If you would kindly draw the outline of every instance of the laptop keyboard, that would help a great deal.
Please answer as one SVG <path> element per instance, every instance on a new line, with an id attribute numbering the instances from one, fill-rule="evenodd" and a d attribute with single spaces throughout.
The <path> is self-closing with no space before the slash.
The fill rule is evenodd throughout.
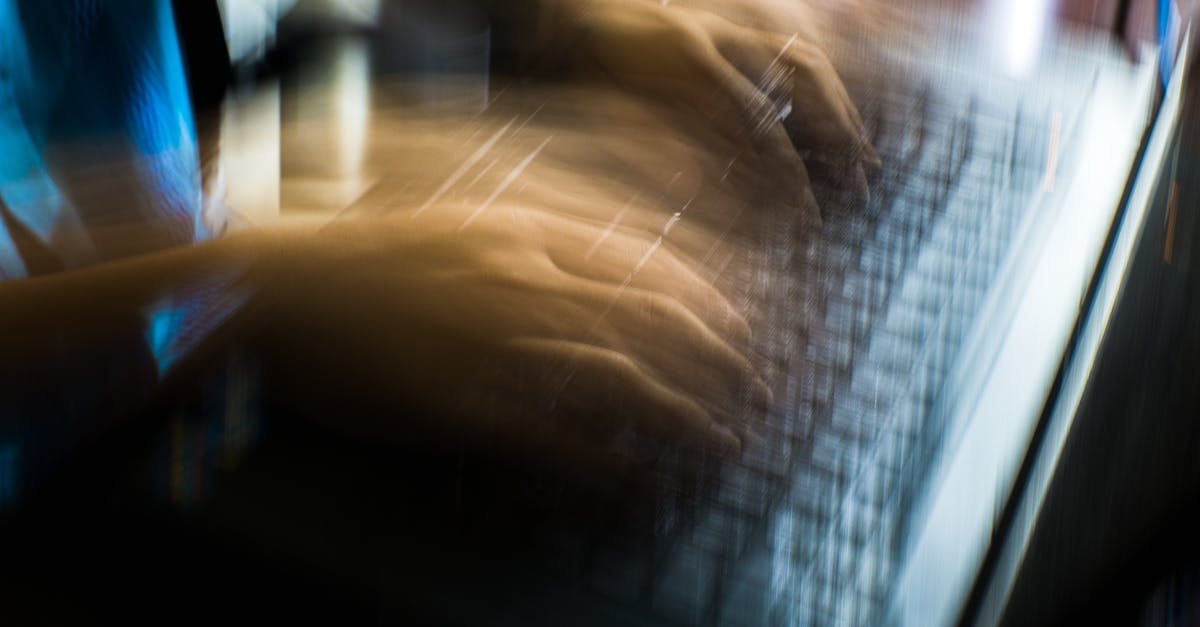
<path id="1" fill-rule="evenodd" d="M 795 215 L 762 221 L 749 246 L 740 245 L 723 284 L 739 286 L 732 300 L 752 303 L 750 324 L 756 335 L 751 351 L 775 392 L 770 414 L 759 418 L 739 460 L 694 475 L 696 484 L 658 499 L 649 533 L 639 517 L 630 531 L 606 511 L 579 525 L 529 527 L 538 555 L 528 574 L 509 582 L 523 594 L 547 596 L 571 624 L 722 625 L 876 625 L 886 621 L 887 602 L 903 561 L 909 524 L 920 518 L 920 498 L 951 427 L 943 403 L 969 333 L 977 323 L 1007 257 L 1034 216 L 1045 179 L 1053 116 L 1047 103 L 1022 101 L 1020 94 L 947 87 L 946 81 L 904 78 L 904 85 L 855 98 L 884 164 L 865 202 L 824 186 L 816 189 L 825 224 L 815 230 L 788 223 Z M 539 605 L 536 616 L 514 615 L 513 620 L 557 624 Z"/>
<path id="2" fill-rule="evenodd" d="M 880 183 L 877 203 L 830 223 L 815 272 L 807 275 L 823 299 L 822 323 L 810 334 L 809 353 L 799 368 L 813 371 L 816 385 L 800 385 L 799 412 L 809 411 L 813 422 L 810 454 L 793 465 L 798 479 L 785 494 L 767 537 L 774 572 L 768 624 L 877 624 L 902 554 L 908 518 L 948 427 L 938 403 L 963 343 L 1042 180 L 1049 129 L 1045 119 L 1016 106 L 1013 118 L 984 110 L 978 97 L 955 103 L 936 103 L 926 91 L 912 101 L 907 117 L 883 121 L 878 141 L 893 168 Z M 906 102 L 888 102 L 883 111 L 905 111 Z M 740 612 L 744 602 L 727 609 Z"/>
<path id="3" fill-rule="evenodd" d="M 589 578 L 595 591 L 649 610 L 657 620 L 683 624 L 850 625 L 879 624 L 903 553 L 907 524 L 948 426 L 937 404 L 966 336 L 1043 182 L 1050 128 L 1048 112 L 968 96 L 956 101 L 927 88 L 882 94 L 862 107 L 885 165 L 868 201 L 856 203 L 831 190 L 819 194 L 826 221 L 820 231 L 797 241 L 788 228 L 765 225 L 741 286 L 769 280 L 771 301 L 750 324 L 761 332 L 756 347 L 765 363 L 782 364 L 770 379 L 777 399 L 739 461 L 722 468 L 702 500 L 660 504 L 655 546 L 610 568 L 596 568 Z"/>

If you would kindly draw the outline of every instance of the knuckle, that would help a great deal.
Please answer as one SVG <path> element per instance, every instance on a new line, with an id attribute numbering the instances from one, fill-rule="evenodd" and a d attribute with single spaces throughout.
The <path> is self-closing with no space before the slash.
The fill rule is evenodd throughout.
<path id="1" fill-rule="evenodd" d="M 671 322 L 680 322 L 689 318 L 689 311 L 684 305 L 674 298 L 661 292 L 651 292 L 646 296 L 645 305 L 647 314 L 660 321 Z"/>
<path id="2" fill-rule="evenodd" d="M 636 380 L 640 370 L 638 366 L 631 357 L 626 354 L 617 351 L 609 350 L 604 350 L 600 353 L 599 357 L 610 370 L 616 378 L 626 382 Z"/>

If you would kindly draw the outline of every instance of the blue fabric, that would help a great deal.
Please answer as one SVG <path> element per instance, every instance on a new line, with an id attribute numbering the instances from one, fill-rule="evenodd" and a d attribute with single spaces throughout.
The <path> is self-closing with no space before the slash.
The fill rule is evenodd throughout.
<path id="1" fill-rule="evenodd" d="M 154 215 L 134 215 L 132 206 L 91 206 L 86 198 L 75 198 L 73 208 L 56 209 L 48 203 L 9 202 L 11 209 L 32 229 L 49 238 L 50 223 L 61 220 L 57 214 L 71 210 L 82 225 L 153 222 L 164 225 L 166 245 L 190 243 L 214 235 L 203 225 L 198 151 L 181 55 L 170 3 L 166 0 L 0 0 L 0 38 L 7 42 L 9 85 L 25 128 L 8 125 L 2 138 L 7 147 L 19 145 L 20 150 L 12 151 L 0 181 L 11 196 L 14 180 L 48 179 L 41 152 L 48 143 L 86 143 L 92 138 L 123 138 L 128 142 L 130 163 L 135 163 L 134 188 L 154 196 Z M 56 194 L 41 194 L 48 200 Z"/>
<path id="2" fill-rule="evenodd" d="M 1175 57 L 1177 50 L 1177 43 L 1179 19 L 1176 10 L 1175 0 L 1160 0 L 1158 10 L 1160 51 L 1161 55 L 1160 64 L 1161 80 L 1164 88 L 1168 83 L 1174 67 Z"/>
<path id="3" fill-rule="evenodd" d="M 189 245 L 218 235 L 204 212 L 198 146 L 180 47 L 169 0 L 0 0 L 0 195 L 23 235 L 35 237 L 39 248 L 60 255 L 62 268 L 71 269 L 106 260 L 106 252 L 92 245 L 92 229 L 115 225 L 155 225 L 158 247 Z M 243 305 L 247 296 L 231 290 L 238 276 L 225 275 L 178 287 L 141 312 L 143 325 L 131 320 L 129 337 L 104 339 L 105 350 L 94 354 L 67 354 L 60 373 L 65 393 L 53 398 L 40 392 L 24 394 L 18 382 L 2 382 L 0 389 L 15 388 L 0 408 L 0 509 L 41 469 L 28 467 L 27 460 L 44 466 L 83 432 L 97 428 L 95 412 L 112 389 L 129 389 L 131 377 L 163 378 L 193 348 Z M 121 179 L 110 185 L 131 202 L 98 201 L 77 192 L 70 174 L 62 174 L 47 157 L 47 147 L 62 145 L 88 146 L 93 140 L 115 145 L 120 160 L 114 165 Z M 243 423 L 250 409 L 239 405 L 247 395 L 227 399 L 223 389 L 228 372 L 210 375 L 206 392 L 175 413 L 211 416 L 233 406 Z M 0 221 L 0 280 L 26 278 L 34 271 L 16 244 L 17 236 Z M 67 362 L 87 362 L 79 368 Z"/>

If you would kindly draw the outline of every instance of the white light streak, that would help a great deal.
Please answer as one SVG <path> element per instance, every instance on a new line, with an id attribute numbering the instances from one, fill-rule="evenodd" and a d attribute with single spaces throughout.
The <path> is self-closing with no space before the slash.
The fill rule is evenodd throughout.
<path id="1" fill-rule="evenodd" d="M 454 172 L 446 180 L 424 204 L 413 213 L 412 218 L 416 218 L 444 196 L 467 172 L 486 156 L 512 126 L 518 118 L 514 117 L 503 127 L 498 131 L 474 153 Z"/>
<path id="2" fill-rule="evenodd" d="M 550 142 L 554 136 L 547 137 L 547 138 L 515 168 L 507 175 L 500 185 L 486 201 L 458 228 L 459 233 L 466 228 L 488 209 L 492 204 L 502 193 L 508 189 Z"/>

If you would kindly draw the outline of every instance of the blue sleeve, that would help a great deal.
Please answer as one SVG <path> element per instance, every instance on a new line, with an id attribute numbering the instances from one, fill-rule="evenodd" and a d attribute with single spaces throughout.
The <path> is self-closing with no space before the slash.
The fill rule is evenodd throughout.
<path id="1" fill-rule="evenodd" d="M 153 222 L 166 225 L 170 243 L 183 246 L 214 236 L 213 227 L 204 221 L 198 149 L 182 58 L 169 0 L 0 0 L 0 196 L 23 230 L 65 257 L 77 256 L 90 228 L 97 224 Z M 62 363 L 41 384 L 10 380 L 0 384 L 0 510 L 88 433 L 103 428 L 101 415 L 116 405 L 111 391 L 156 385 L 186 355 L 243 306 L 249 295 L 233 288 L 239 277 L 230 274 L 179 287 L 142 311 L 130 311 L 129 333 L 103 340 L 96 350 L 82 350 L 74 346 L 46 347 L 63 353 Z M 72 186 L 46 161 L 45 146 L 100 137 L 123 137 L 136 168 L 129 193 L 151 196 L 153 203 L 100 206 L 72 194 Z M 0 280 L 26 277 L 29 271 L 0 220 Z M 64 259 L 67 269 L 104 259 L 103 251 L 91 251 L 93 258 Z M 208 394 L 223 397 L 220 389 Z"/>
<path id="2" fill-rule="evenodd" d="M 29 136 L 39 149 L 49 143 L 87 143 L 91 137 L 123 137 L 137 162 L 136 187 L 154 197 L 153 215 L 135 215 L 141 209 L 107 206 L 100 208 L 87 206 L 87 199 L 73 199 L 84 223 L 110 223 L 153 219 L 168 226 L 173 243 L 184 244 L 213 235 L 202 219 L 198 147 L 180 46 L 170 0 L 0 0 L 8 5 L 2 30 L 21 31 L 16 34 L 24 43 L 27 68 L 15 79 L 15 92 Z"/>

